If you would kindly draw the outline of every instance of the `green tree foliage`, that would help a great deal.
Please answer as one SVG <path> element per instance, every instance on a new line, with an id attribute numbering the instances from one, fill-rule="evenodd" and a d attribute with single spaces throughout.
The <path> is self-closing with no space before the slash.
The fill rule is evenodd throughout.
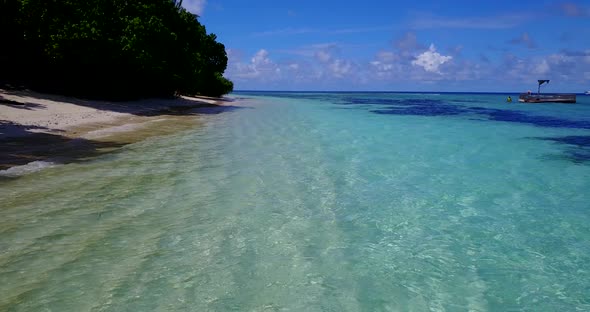
<path id="1" fill-rule="evenodd" d="M 138 0 L 132 1 L 110 0 L 0 0 L 0 34 L 6 44 L 0 51 L 0 82 L 6 84 L 17 84 L 47 91 L 91 97 L 112 98 L 132 98 L 154 96 L 167 96 L 176 94 L 219 96 L 233 91 L 233 84 L 222 76 L 227 66 L 227 56 L 224 45 L 216 41 L 215 34 L 207 34 L 205 27 L 199 23 L 198 18 L 181 7 L 179 1 L 167 0 Z"/>

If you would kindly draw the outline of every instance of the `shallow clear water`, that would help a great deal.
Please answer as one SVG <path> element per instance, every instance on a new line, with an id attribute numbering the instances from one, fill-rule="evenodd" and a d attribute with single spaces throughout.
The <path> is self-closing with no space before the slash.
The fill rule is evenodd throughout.
<path id="1" fill-rule="evenodd" d="M 0 182 L 0 311 L 523 311 L 590 311 L 590 97 L 579 96 L 576 105 L 504 103 L 504 95 L 464 94 L 244 93 L 246 108 L 204 117 L 203 125 L 171 135 L 152 138 L 89 161 L 57 166 Z"/>

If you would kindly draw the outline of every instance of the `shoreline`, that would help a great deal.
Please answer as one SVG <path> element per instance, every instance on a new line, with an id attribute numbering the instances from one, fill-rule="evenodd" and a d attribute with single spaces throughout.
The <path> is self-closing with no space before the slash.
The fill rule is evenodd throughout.
<path id="1" fill-rule="evenodd" d="M 65 96 L 39 93 L 27 90 L 17 91 L 0 89 L 0 176 L 9 177 L 16 177 L 28 172 L 35 171 L 58 164 L 85 160 L 106 153 L 112 152 L 125 145 L 141 141 L 151 137 L 170 134 L 197 126 L 200 122 L 199 116 L 219 113 L 237 108 L 233 98 L 188 97 L 184 96 L 168 99 L 149 99 L 121 102 L 86 100 Z"/>

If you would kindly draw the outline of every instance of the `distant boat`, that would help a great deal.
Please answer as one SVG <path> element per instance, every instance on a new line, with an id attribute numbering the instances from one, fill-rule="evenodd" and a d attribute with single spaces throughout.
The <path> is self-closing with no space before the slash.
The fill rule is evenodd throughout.
<path id="1" fill-rule="evenodd" d="M 590 95 L 590 90 L 588 91 L 587 92 L 586 90 L 585 95 Z"/>
<path id="2" fill-rule="evenodd" d="M 549 83 L 550 80 L 538 80 L 538 92 L 535 94 L 530 91 L 523 93 L 519 95 L 519 102 L 528 103 L 544 103 L 548 102 L 559 103 L 576 103 L 576 94 L 541 94 L 540 89 L 541 85 L 545 83 Z"/>

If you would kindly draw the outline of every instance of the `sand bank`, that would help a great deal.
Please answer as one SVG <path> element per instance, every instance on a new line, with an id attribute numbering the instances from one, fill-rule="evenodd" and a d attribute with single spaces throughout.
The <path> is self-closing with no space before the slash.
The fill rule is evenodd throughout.
<path id="1" fill-rule="evenodd" d="M 94 101 L 62 96 L 43 94 L 30 91 L 13 91 L 0 89 L 0 170 L 32 163 L 33 168 L 38 164 L 83 160 L 88 158 L 152 136 L 164 135 L 198 126 L 201 116 L 208 114 L 214 114 L 237 108 L 236 103 L 230 98 L 184 97 L 169 99 L 151 99 L 123 102 Z"/>

